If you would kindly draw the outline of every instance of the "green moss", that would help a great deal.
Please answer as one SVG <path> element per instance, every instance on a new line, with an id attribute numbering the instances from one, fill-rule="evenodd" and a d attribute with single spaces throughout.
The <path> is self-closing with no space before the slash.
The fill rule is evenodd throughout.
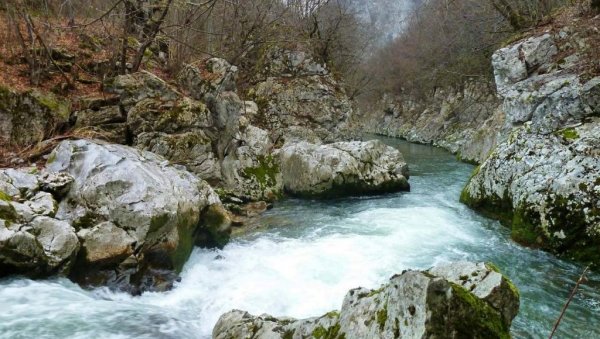
<path id="1" fill-rule="evenodd" d="M 247 178 L 252 178 L 256 180 L 259 184 L 262 189 L 275 185 L 277 181 L 277 176 L 280 172 L 279 166 L 271 154 L 266 156 L 259 156 L 257 159 L 259 163 L 257 167 L 249 167 L 244 169 L 242 173 Z"/>
<path id="2" fill-rule="evenodd" d="M 196 245 L 204 247 L 217 247 L 221 248 L 229 242 L 231 234 L 231 220 L 222 206 L 218 205 L 211 205 L 202 212 L 195 238 Z"/>
<path id="3" fill-rule="evenodd" d="M 502 275 L 504 279 L 504 281 L 507 285 L 509 288 L 517 298 L 520 297 L 520 292 L 518 289 L 506 275 L 504 275 L 496 265 L 490 262 L 486 262 L 485 265 L 487 268 L 493 271 Z"/>
<path id="4" fill-rule="evenodd" d="M 57 99 L 56 96 L 51 93 L 42 93 L 35 90 L 31 92 L 31 96 L 43 107 L 57 116 L 65 120 L 69 119 L 70 111 L 70 103 Z"/>
<path id="5" fill-rule="evenodd" d="M 494 264 L 490 262 L 486 262 L 485 265 L 487 268 L 495 272 L 500 273 L 501 273 L 500 269 Z"/>
<path id="6" fill-rule="evenodd" d="M 577 132 L 574 128 L 567 128 L 556 132 L 556 133 L 561 136 L 565 139 L 568 140 L 572 140 L 577 139 L 579 138 L 579 134 Z"/>
<path id="7" fill-rule="evenodd" d="M 0 203 L 0 219 L 2 219 L 8 222 L 9 224 L 15 221 L 18 217 L 18 215 L 15 209 L 11 204 L 5 202 L 1 202 L 3 203 Z"/>
<path id="8" fill-rule="evenodd" d="M 57 157 L 56 152 L 52 152 L 49 156 L 46 163 L 47 165 L 51 164 L 55 161 Z"/>
<path id="9" fill-rule="evenodd" d="M 177 216 L 177 226 L 179 241 L 176 248 L 169 254 L 173 267 L 173 271 L 180 272 L 191 254 L 194 246 L 194 233 L 197 226 L 196 222 L 197 220 L 197 216 L 189 214 L 182 213 Z"/>
<path id="10" fill-rule="evenodd" d="M 478 298 L 461 286 L 457 284 L 451 283 L 452 292 L 456 299 L 462 305 L 451 308 L 457 313 L 460 308 L 464 313 L 464 323 L 455 324 L 458 330 L 457 337 L 499 338 L 510 339 L 509 328 L 505 325 L 499 312 L 495 310 L 486 302 Z"/>
<path id="11" fill-rule="evenodd" d="M 380 294 L 384 289 L 384 287 L 383 286 L 378 289 L 372 290 L 366 295 L 366 297 L 370 297 Z"/>
<path id="12" fill-rule="evenodd" d="M 394 320 L 394 329 L 393 327 L 394 334 L 394 338 L 400 338 L 400 325 L 399 320 L 400 319 L 396 318 Z"/>
<path id="13" fill-rule="evenodd" d="M 382 331 L 383 331 L 388 318 L 388 306 L 387 301 L 384 306 L 381 310 L 377 311 L 377 319 L 376 319 L 379 326 L 379 330 Z"/>
<path id="14" fill-rule="evenodd" d="M 329 318 L 338 318 L 340 317 L 340 313 L 337 311 L 332 311 L 328 312 L 325 316 Z"/>
<path id="15" fill-rule="evenodd" d="M 6 193 L 0 190 L 0 200 L 5 201 L 12 201 L 12 197 Z"/>
<path id="16" fill-rule="evenodd" d="M 340 333 L 341 326 L 339 322 L 338 321 L 335 325 L 326 329 L 322 326 L 319 326 L 313 330 L 312 334 L 313 338 L 318 339 L 345 339 L 345 335 L 344 333 Z"/>
<path id="17" fill-rule="evenodd" d="M 158 215 L 151 218 L 150 223 L 150 227 L 147 233 L 151 233 L 155 232 L 160 229 L 170 220 L 170 215 L 167 213 L 163 213 L 165 214 Z"/>
<path id="18" fill-rule="evenodd" d="M 532 220 L 524 209 L 517 209 L 514 214 L 512 224 L 511 237 L 516 241 L 525 245 L 535 245 L 539 236 L 538 232 L 536 231 L 536 227 L 533 223 Z"/>
<path id="19" fill-rule="evenodd" d="M 295 333 L 295 329 L 289 329 L 284 332 L 282 336 L 282 339 L 293 339 L 293 337 Z"/>

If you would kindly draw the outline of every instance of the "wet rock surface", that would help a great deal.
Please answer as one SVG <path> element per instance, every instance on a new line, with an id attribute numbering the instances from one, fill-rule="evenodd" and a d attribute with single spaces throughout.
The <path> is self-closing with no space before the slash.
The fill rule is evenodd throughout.
<path id="1" fill-rule="evenodd" d="M 213 329 L 213 338 L 249 338 L 253 339 L 268 338 L 419 338 L 441 337 L 448 338 L 510 338 L 509 332 L 511 323 L 519 308 L 519 293 L 512 283 L 495 269 L 491 264 L 460 262 L 435 267 L 426 271 L 406 271 L 401 274 L 393 276 L 388 283 L 376 290 L 361 288 L 350 290 L 344 299 L 341 311 L 332 311 L 321 317 L 299 320 L 283 317 L 279 318 L 268 315 L 254 316 L 244 311 L 236 310 L 223 314 Z"/>

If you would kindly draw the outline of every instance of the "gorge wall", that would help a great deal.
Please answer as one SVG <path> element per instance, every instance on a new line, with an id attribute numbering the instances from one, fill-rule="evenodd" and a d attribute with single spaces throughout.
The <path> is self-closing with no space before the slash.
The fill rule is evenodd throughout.
<path id="1" fill-rule="evenodd" d="M 600 133 L 600 78 L 597 73 L 598 24 L 600 17 L 596 16 L 586 21 L 546 27 L 495 52 L 492 58 L 495 86 L 482 82 L 468 82 L 460 89 L 437 89 L 429 99 L 387 98 L 383 101 L 384 108 L 377 122 L 368 128 L 373 132 L 406 139 L 413 142 L 428 143 L 448 149 L 463 160 L 480 163 L 463 192 L 461 201 L 473 208 L 500 220 L 511 228 L 513 239 L 527 245 L 539 247 L 570 258 L 599 265 L 600 225 Z"/>

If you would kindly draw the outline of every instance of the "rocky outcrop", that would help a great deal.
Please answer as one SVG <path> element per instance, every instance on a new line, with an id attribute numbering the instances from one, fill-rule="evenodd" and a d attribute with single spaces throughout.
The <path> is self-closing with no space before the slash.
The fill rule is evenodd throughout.
<path id="1" fill-rule="evenodd" d="M 479 163 L 484 161 L 494 147 L 502 138 L 502 128 L 505 118 L 493 86 L 485 82 L 466 82 L 464 88 L 452 89 L 437 89 L 432 98 L 416 98 L 408 96 L 402 96 L 395 98 L 386 95 L 380 103 L 382 107 L 380 116 L 372 119 L 371 125 L 365 128 L 375 133 L 393 137 L 400 137 L 412 142 L 431 144 L 442 147 L 459 156 L 462 160 Z"/>
<path id="2" fill-rule="evenodd" d="M 314 61 L 309 54 L 299 51 L 292 51 L 274 48 L 264 53 L 263 60 L 257 66 L 257 83 L 249 90 L 248 94 L 258 105 L 258 114 L 252 118 L 251 123 L 270 132 L 272 140 L 277 144 L 298 140 L 331 142 L 340 140 L 347 134 L 348 123 L 353 111 L 352 106 L 342 87 L 334 78 L 324 66 Z"/>
<path id="3" fill-rule="evenodd" d="M 287 144 L 280 150 L 279 155 L 284 188 L 289 194 L 308 197 L 330 197 L 391 192 L 409 190 L 408 177 L 408 167 L 399 151 L 378 141 L 366 142 L 341 142 L 325 145 L 317 145 L 304 142 Z"/>
<path id="4" fill-rule="evenodd" d="M 0 221 L 0 264 L 4 269 L 1 274 L 20 273 L 35 277 L 59 273 L 85 285 L 106 285 L 136 293 L 145 290 L 161 290 L 168 289 L 190 254 L 194 244 L 205 246 L 223 245 L 228 239 L 230 231 L 230 221 L 217 196 L 208 184 L 182 169 L 171 166 L 160 156 L 125 146 L 80 140 L 63 142 L 51 153 L 45 172 L 34 174 L 7 169 L 0 174 L 2 195 Z"/>
<path id="5" fill-rule="evenodd" d="M 597 249 L 600 245 L 600 134 L 600 120 L 596 117 L 593 122 L 557 131 L 548 135 L 543 135 L 533 132 L 531 122 L 513 132 L 507 141 L 499 145 L 487 161 L 480 166 L 462 193 L 461 200 L 469 206 L 502 220 L 512 229 L 512 238 L 522 243 L 539 247 L 583 261 L 600 264 L 600 254 Z"/>
<path id="6" fill-rule="evenodd" d="M 70 103 L 56 98 L 52 93 L 44 93 L 34 90 L 22 93 L 0 86 L 0 129 L 2 132 L 0 135 L 0 145 L 5 145 L 26 146 L 40 141 L 49 136 L 51 132 L 58 130 L 68 122 L 70 111 Z"/>
<path id="7" fill-rule="evenodd" d="M 119 95 L 119 104 L 126 112 L 126 124 L 134 146 L 163 156 L 173 163 L 184 165 L 189 170 L 215 187 L 223 198 L 231 197 L 236 201 L 245 202 L 250 201 L 273 200 L 281 195 L 281 182 L 278 172 L 266 178 L 262 171 L 276 172 L 277 166 L 269 162 L 273 145 L 267 132 L 250 124 L 249 120 L 257 111 L 252 102 L 243 102 L 236 93 L 235 81 L 238 69 L 221 59 L 213 58 L 184 66 L 178 77 L 180 91 L 150 73 L 143 72 L 117 77 L 106 84 L 106 90 Z"/>
<path id="8" fill-rule="evenodd" d="M 577 64 L 568 62 L 577 58 L 564 57 L 557 60 L 557 53 L 571 51 L 565 45 L 569 35 L 563 31 L 555 36 L 549 34 L 524 40 L 496 52 L 493 61 L 499 93 L 503 100 L 502 106 L 506 116 L 507 127 L 513 128 L 504 141 L 500 143 L 485 162 L 478 168 L 462 193 L 461 201 L 474 208 L 503 221 L 511 228 L 513 238 L 522 243 L 546 249 L 571 258 L 600 265 L 600 202 L 598 198 L 600 191 L 600 121 L 597 117 L 600 113 L 600 77 L 591 78 L 582 76 Z"/>
<path id="9" fill-rule="evenodd" d="M 288 318 L 278 318 L 267 315 L 253 316 L 243 311 L 235 310 L 222 315 L 213 330 L 213 339 L 234 338 L 248 338 L 252 339 L 281 338 L 344 338 L 348 339 L 377 338 L 510 338 L 510 326 L 519 309 L 519 293 L 512 283 L 495 269 L 492 264 L 460 262 L 436 267 L 426 271 L 406 271 L 391 278 L 389 282 L 376 290 L 361 288 L 351 290 L 346 296 L 340 311 L 332 311 L 321 317 L 299 320 Z"/>

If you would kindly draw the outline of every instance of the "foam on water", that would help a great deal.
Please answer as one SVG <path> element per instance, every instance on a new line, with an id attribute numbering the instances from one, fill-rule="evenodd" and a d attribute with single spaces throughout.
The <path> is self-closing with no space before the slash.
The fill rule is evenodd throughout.
<path id="1" fill-rule="evenodd" d="M 305 317 L 316 316 L 340 307 L 343 297 L 349 289 L 360 286 L 376 288 L 394 274 L 410 268 L 421 269 L 452 260 L 476 260 L 495 261 L 522 291 L 521 311 L 513 326 L 514 337 L 543 337 L 547 335 L 581 267 L 555 258 L 545 253 L 523 248 L 510 241 L 507 231 L 495 222 L 482 218 L 458 203 L 458 195 L 472 168 L 433 148 L 399 143 L 413 167 L 412 193 L 321 202 L 290 200 L 281 203 L 261 218 L 266 230 L 238 238 L 221 250 L 195 250 L 182 273 L 182 280 L 172 291 L 165 293 L 149 293 L 136 297 L 101 289 L 87 291 L 64 279 L 41 281 L 14 278 L 0 282 L 0 338 L 209 338 L 214 324 L 221 314 L 235 308 L 256 314 L 267 313 L 279 316 Z M 600 285 L 600 278 L 592 274 L 591 281 L 575 299 L 561 329 L 561 334 L 571 337 L 591 337 L 600 335 Z"/>

